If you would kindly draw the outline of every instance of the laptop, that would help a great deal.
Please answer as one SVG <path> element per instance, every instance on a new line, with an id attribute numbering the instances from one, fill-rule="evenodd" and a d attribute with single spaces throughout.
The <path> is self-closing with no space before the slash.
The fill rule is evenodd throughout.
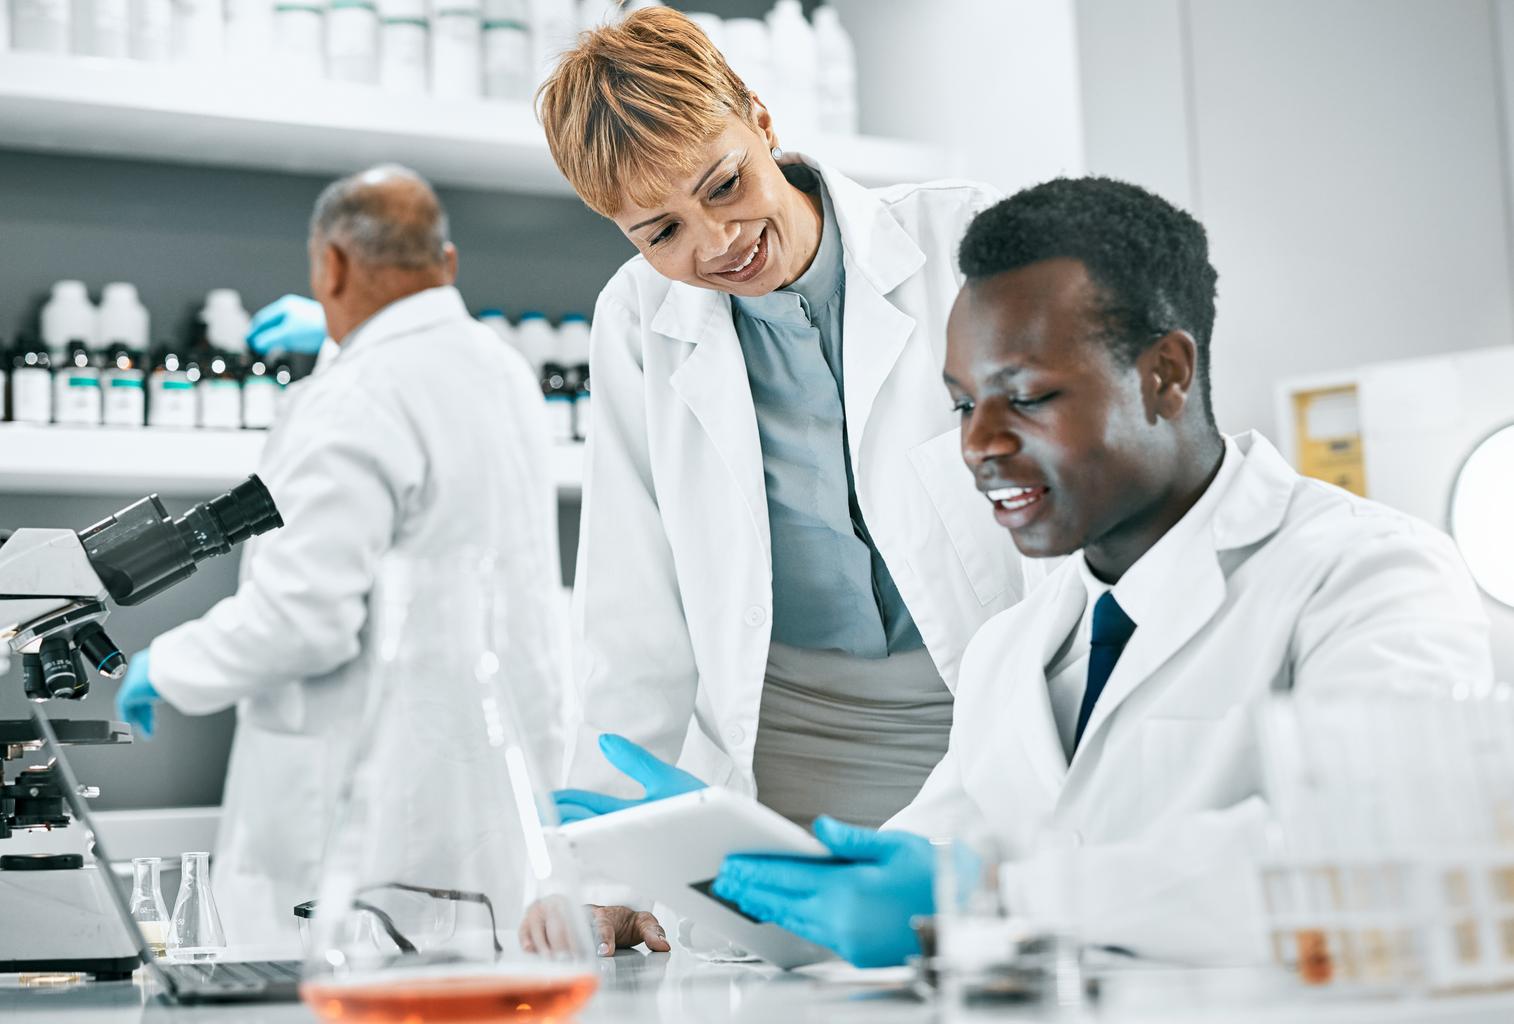
<path id="1" fill-rule="evenodd" d="M 113 906 L 124 928 L 135 941 L 139 958 L 168 1001 L 183 1004 L 297 1001 L 302 961 L 198 961 L 177 963 L 159 961 L 153 954 L 131 916 L 123 880 L 110 868 L 111 860 L 104 847 L 99 832 L 79 791 L 79 784 L 47 718 L 40 706 L 32 705 L 32 718 L 64 781 L 63 791 L 74 819 L 92 834 L 94 852 Z"/>

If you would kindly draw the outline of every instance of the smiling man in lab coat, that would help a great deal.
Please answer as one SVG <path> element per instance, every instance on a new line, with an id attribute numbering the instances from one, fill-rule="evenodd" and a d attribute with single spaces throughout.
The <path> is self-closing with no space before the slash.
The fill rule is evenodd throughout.
<path id="1" fill-rule="evenodd" d="M 314 896 L 324 840 L 353 743 L 375 694 L 370 678 L 375 650 L 368 605 L 384 558 L 391 553 L 421 558 L 466 549 L 489 550 L 499 557 L 508 604 L 513 686 L 542 761 L 556 763 L 560 741 L 558 659 L 560 580 L 557 555 L 556 504 L 539 390 L 523 359 L 470 316 L 453 283 L 457 261 L 444 208 L 426 181 L 404 168 L 385 165 L 329 185 L 316 202 L 309 241 L 315 329 L 330 335 L 313 377 L 296 385 L 288 407 L 271 433 L 258 468 L 285 520 L 284 528 L 247 543 L 238 590 L 200 618 L 164 634 L 132 659 L 117 700 L 120 716 L 150 736 L 159 697 L 186 714 L 208 714 L 236 704 L 239 722 L 228 771 L 214 866 L 215 893 L 231 944 L 276 943 L 296 936 L 292 906 Z M 417 801 L 415 829 L 426 829 L 424 801 L 411 792 L 394 798 Z M 283 305 L 302 310 L 311 300 Z"/>
<path id="2" fill-rule="evenodd" d="M 1253 881 L 1268 811 L 1254 735 L 1254 713 L 1272 692 L 1484 687 L 1492 680 L 1487 625 L 1474 587 L 1449 538 L 1423 523 L 1295 472 L 1259 433 L 1222 436 L 1212 416 L 1207 375 L 1216 278 L 1200 223 L 1149 192 L 1108 179 L 1063 179 L 1032 188 L 982 213 L 968 230 L 959 255 L 967 281 L 949 319 L 945 381 L 962 415 L 961 450 L 996 518 L 1026 556 L 1069 556 L 1036 592 L 982 626 L 964 654 L 948 752 L 914 801 L 877 833 L 822 818 L 815 831 L 846 863 L 807 866 L 732 856 L 717 881 L 716 893 L 868 967 L 898 962 L 915 949 L 908 917 L 932 911 L 932 856 L 923 836 L 993 837 L 1009 910 L 1041 921 L 1073 921 L 1086 942 L 1197 962 L 1243 962 L 1263 956 Z"/>

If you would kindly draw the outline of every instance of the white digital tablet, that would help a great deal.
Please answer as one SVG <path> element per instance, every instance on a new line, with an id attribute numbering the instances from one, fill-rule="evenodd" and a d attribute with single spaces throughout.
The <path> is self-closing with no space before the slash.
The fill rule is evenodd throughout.
<path id="1" fill-rule="evenodd" d="M 562 826 L 560 830 L 584 870 L 633 887 L 640 894 L 665 904 L 681 915 L 785 970 L 831 958 L 833 953 L 772 924 L 760 922 L 741 912 L 736 906 L 713 895 L 710 889 L 726 855 L 740 851 L 825 859 L 830 853 L 814 836 L 752 799 L 720 787 L 707 788 Z"/>

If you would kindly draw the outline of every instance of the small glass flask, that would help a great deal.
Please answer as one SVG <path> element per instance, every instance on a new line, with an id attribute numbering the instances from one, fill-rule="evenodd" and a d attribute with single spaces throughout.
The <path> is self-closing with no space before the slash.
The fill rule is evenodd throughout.
<path id="1" fill-rule="evenodd" d="M 156 857 L 133 858 L 133 890 L 130 903 L 130 912 L 149 948 L 155 957 L 161 958 L 165 956 L 169 922 L 168 916 L 162 896 L 160 879 L 161 859 Z"/>
<path id="2" fill-rule="evenodd" d="M 205 852 L 185 852 L 181 860 L 181 880 L 167 941 L 168 948 L 176 960 L 212 960 L 225 950 L 226 940 L 211 888 L 209 872 L 209 854 Z"/>

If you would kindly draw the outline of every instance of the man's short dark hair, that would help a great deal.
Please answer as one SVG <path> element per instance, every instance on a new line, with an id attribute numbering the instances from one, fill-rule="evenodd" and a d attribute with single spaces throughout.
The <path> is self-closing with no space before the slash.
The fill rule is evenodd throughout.
<path id="1" fill-rule="evenodd" d="M 1132 184 L 1101 177 L 1059 178 L 1024 190 L 982 212 L 971 222 L 961 244 L 958 263 L 970 282 L 1049 259 L 1070 258 L 1081 261 L 1101 294 L 1104 338 L 1116 356 L 1129 363 L 1159 337 L 1179 328 L 1191 334 L 1198 348 L 1197 384 L 1208 418 L 1213 422 L 1209 380 L 1209 348 L 1214 319 L 1217 273 L 1209 261 L 1205 229 L 1195 218 L 1153 193 Z"/>

